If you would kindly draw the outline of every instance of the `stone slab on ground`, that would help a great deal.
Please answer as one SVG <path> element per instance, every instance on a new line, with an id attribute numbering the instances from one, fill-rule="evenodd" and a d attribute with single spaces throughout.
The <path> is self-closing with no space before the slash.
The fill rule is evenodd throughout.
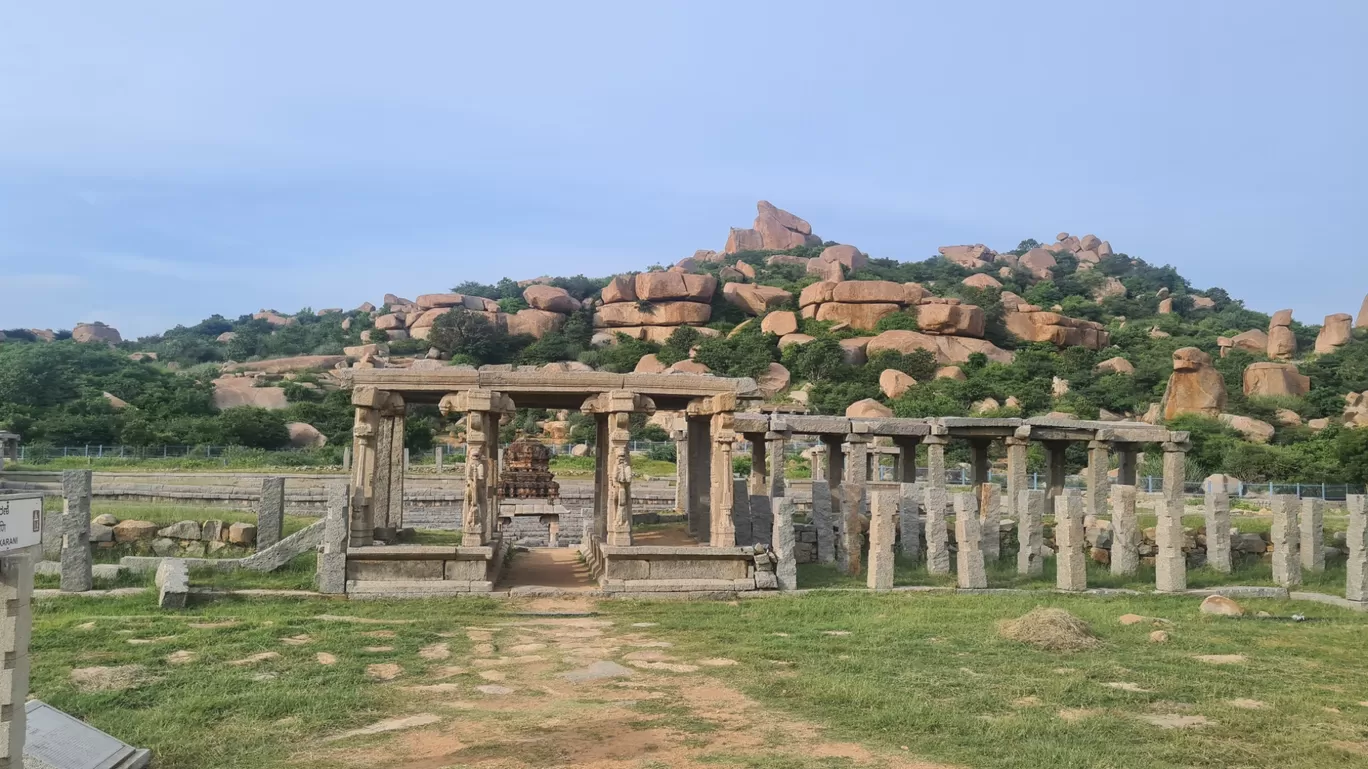
<path id="1" fill-rule="evenodd" d="M 563 673 L 561 677 L 573 683 L 582 683 L 612 678 L 629 677 L 633 675 L 634 671 L 615 662 L 599 660 L 592 663 L 585 667 Z"/>
<path id="2" fill-rule="evenodd" d="M 24 757 L 24 766 L 28 769 L 141 769 L 148 766 L 151 760 L 150 751 L 133 747 L 39 700 L 30 700 L 25 705 L 26 721 Z"/>
<path id="3" fill-rule="evenodd" d="M 158 602 L 160 607 L 177 609 L 184 608 L 187 602 L 190 590 L 189 581 L 189 570 L 187 562 L 182 559 L 165 559 L 158 568 L 155 577 L 155 584 L 158 590 Z"/>

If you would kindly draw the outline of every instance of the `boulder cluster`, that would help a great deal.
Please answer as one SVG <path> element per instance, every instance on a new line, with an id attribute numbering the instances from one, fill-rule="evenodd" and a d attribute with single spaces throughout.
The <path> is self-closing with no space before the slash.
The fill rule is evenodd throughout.
<path id="1" fill-rule="evenodd" d="M 84 343 L 90 343 L 95 342 L 107 344 L 112 346 L 123 342 L 122 338 L 118 330 L 101 322 L 97 321 L 92 323 L 78 323 L 72 332 L 72 339 L 77 342 Z"/>
<path id="2" fill-rule="evenodd" d="M 94 518 L 91 523 L 90 540 L 94 547 L 104 549 L 123 547 L 137 554 L 148 553 L 164 557 L 203 557 L 229 547 L 250 548 L 256 543 L 257 526 L 243 522 L 229 524 L 220 520 L 193 521 L 185 520 L 166 526 L 144 520 L 131 519 L 121 520 L 107 513 Z"/>
<path id="3" fill-rule="evenodd" d="M 731 228 L 722 253 L 727 254 L 759 250 L 786 250 L 807 245 L 820 245 L 822 240 L 812 233 L 810 223 L 763 200 L 757 203 L 757 215 L 751 229 Z"/>
<path id="4" fill-rule="evenodd" d="M 514 313 L 504 313 L 497 302 L 487 298 L 453 293 L 425 294 L 412 301 L 387 293 L 384 303 L 389 309 L 388 313 L 374 315 L 375 327 L 387 332 L 391 340 L 428 339 L 436 319 L 449 312 L 458 311 L 479 313 L 497 328 L 513 335 L 529 335 L 539 339 L 562 326 L 568 314 L 579 310 L 580 303 L 561 288 L 540 284 L 531 284 L 524 289 L 524 299 L 530 307 Z"/>
<path id="5" fill-rule="evenodd" d="M 711 318 L 713 296 L 717 288 L 717 280 L 714 276 L 692 274 L 678 267 L 662 272 L 652 272 L 615 276 L 602 291 L 601 302 L 594 309 L 593 322 L 600 335 L 595 341 L 599 343 L 609 342 L 618 334 L 659 343 L 665 341 L 679 326 L 704 326 Z M 717 333 L 709 329 L 700 329 L 708 336 Z"/>

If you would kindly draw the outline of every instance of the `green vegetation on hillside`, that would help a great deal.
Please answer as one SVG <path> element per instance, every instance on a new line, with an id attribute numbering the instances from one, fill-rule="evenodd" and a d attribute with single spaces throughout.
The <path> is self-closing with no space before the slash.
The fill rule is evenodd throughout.
<path id="1" fill-rule="evenodd" d="M 854 400 L 881 399 L 899 416 L 987 415 L 1030 416 L 1059 411 L 1085 418 L 1140 417 L 1165 394 L 1175 349 L 1195 346 L 1211 354 L 1228 387 L 1227 413 L 1253 417 L 1276 427 L 1269 444 L 1253 443 L 1219 421 L 1186 415 L 1171 424 L 1194 434 L 1192 474 L 1226 471 L 1247 481 L 1368 482 L 1368 432 L 1338 427 L 1346 393 L 1368 391 L 1368 336 L 1363 332 L 1333 355 L 1306 355 L 1299 368 L 1312 380 L 1311 394 L 1301 398 L 1246 398 L 1241 387 L 1244 369 L 1264 357 L 1235 348 L 1221 359 L 1216 339 L 1268 326 L 1269 316 L 1247 309 L 1220 287 L 1198 291 L 1171 266 L 1157 266 L 1118 253 L 1085 270 L 1070 253 L 1060 252 L 1049 280 L 997 263 L 979 270 L 1003 284 L 1001 289 L 968 287 L 961 282 L 974 271 L 940 257 L 911 263 L 875 258 L 847 279 L 918 282 L 934 295 L 961 300 L 985 310 L 985 338 L 1016 355 L 1012 364 L 994 363 L 977 354 L 960 366 L 965 378 L 937 378 L 933 355 L 882 353 L 853 366 L 839 342 L 892 329 L 918 330 L 916 307 L 884 318 L 873 333 L 803 318 L 799 330 L 816 341 L 779 350 L 778 338 L 751 321 L 716 291 L 710 335 L 683 327 L 661 345 L 618 335 L 617 344 L 595 347 L 592 309 L 585 308 L 540 340 L 508 334 L 477 312 L 450 312 L 436 319 L 429 339 L 392 341 L 391 355 L 419 355 L 434 347 L 459 364 L 541 365 L 558 361 L 579 361 L 600 370 L 629 373 L 647 353 L 668 365 L 692 357 L 719 375 L 758 377 L 774 362 L 784 365 L 814 413 L 842 413 Z M 29 444 L 222 444 L 271 449 L 286 445 L 286 422 L 308 422 L 339 446 L 348 441 L 352 412 L 345 393 L 332 391 L 325 374 L 302 373 L 281 384 L 292 405 L 283 411 L 240 409 L 215 412 L 211 384 L 220 364 L 307 354 L 338 354 L 370 329 L 373 341 L 385 338 L 364 312 L 316 314 L 305 309 L 282 327 L 246 316 L 233 321 L 219 316 L 110 349 L 71 342 L 37 343 L 25 332 L 6 332 L 11 341 L 0 345 L 0 427 L 22 433 Z M 1112 345 L 1100 351 L 1022 341 L 1007 331 L 1002 297 L 1009 292 L 1029 303 L 1106 326 Z M 746 251 L 697 268 L 727 282 L 739 261 L 755 269 L 755 282 L 798 293 L 819 279 L 800 265 L 766 263 L 774 253 L 815 257 L 823 246 L 807 246 L 783 252 Z M 494 299 L 506 313 L 527 309 L 518 283 L 506 278 L 496 284 L 460 283 L 454 291 Z M 414 449 L 428 448 L 444 425 L 434 409 L 411 414 L 407 439 Z M 550 280 L 579 300 L 593 300 L 608 280 L 581 276 Z M 880 374 L 891 367 L 919 382 L 896 400 L 886 399 L 879 387 Z M 505 429 L 507 440 L 520 433 L 537 434 L 551 413 L 530 410 Z M 1319 327 L 1292 323 L 1300 351 L 1312 350 Z M 592 425 L 571 414 L 571 440 L 592 443 Z M 1133 374 L 1101 373 L 1096 365 L 1115 356 L 1128 360 Z M 665 441 L 665 432 L 637 420 L 633 437 Z M 1329 417 L 1332 425 L 1315 433 L 1304 422 Z M 108 405 L 105 391 L 133 406 L 119 411 Z M 1279 410 L 1296 412 L 1303 425 L 1283 424 Z M 156 362 L 127 359 L 134 352 L 156 352 Z M 1160 314 L 1161 291 L 1172 298 L 1172 313 Z M 1055 379 L 1067 380 L 1068 393 L 1053 396 Z M 1027 239 L 1013 252 L 1019 254 L 1039 244 Z M 999 406 L 987 411 L 982 403 L 990 398 Z M 1211 308 L 1194 306 L 1198 296 Z"/>

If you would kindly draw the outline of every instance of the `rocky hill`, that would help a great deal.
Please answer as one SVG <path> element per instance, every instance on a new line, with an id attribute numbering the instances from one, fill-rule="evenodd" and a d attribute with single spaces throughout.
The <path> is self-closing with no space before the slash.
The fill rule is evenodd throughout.
<path id="1" fill-rule="evenodd" d="M 1368 299 L 1357 315 L 1331 313 L 1318 325 L 1302 325 L 1286 309 L 1270 316 L 1248 310 L 1220 288 L 1196 289 L 1175 271 L 1120 252 L 1098 236 L 1059 233 L 1048 244 L 1029 239 L 1001 252 L 982 244 L 947 245 L 925 261 L 905 263 L 866 254 L 855 245 L 821 240 L 807 221 L 762 200 L 751 228 L 730 228 L 721 251 L 701 250 L 673 265 L 604 278 L 539 278 L 486 285 L 469 282 L 411 299 L 390 294 L 356 308 L 282 313 L 270 309 L 232 320 L 219 316 L 132 342 L 101 322 L 81 323 L 70 333 L 17 328 L 0 333 L 0 426 L 44 443 L 226 443 L 319 445 L 346 441 L 351 416 L 331 373 L 338 368 L 561 364 L 605 370 L 753 376 L 774 403 L 818 413 L 913 416 L 1069 414 L 1087 418 L 1163 421 L 1194 431 L 1194 473 L 1221 470 L 1249 480 L 1368 480 L 1368 418 Z M 508 429 L 575 437 L 575 417 L 528 412 Z M 420 447 L 447 434 L 434 413 L 410 419 L 410 444 Z M 640 434 L 663 438 L 662 431 L 642 422 Z"/>

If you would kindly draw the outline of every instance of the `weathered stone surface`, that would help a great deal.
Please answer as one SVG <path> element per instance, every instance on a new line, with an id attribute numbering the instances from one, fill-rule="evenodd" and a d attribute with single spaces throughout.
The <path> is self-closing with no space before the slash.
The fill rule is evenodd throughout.
<path id="1" fill-rule="evenodd" d="M 634 278 L 635 297 L 637 301 L 657 302 L 682 301 L 701 303 L 711 302 L 717 286 L 716 278 L 709 275 L 696 275 L 670 271 L 639 273 Z"/>
<path id="2" fill-rule="evenodd" d="M 1269 343 L 1268 335 L 1262 330 L 1252 330 L 1237 335 L 1231 339 L 1234 348 L 1261 355 L 1266 353 Z"/>
<path id="3" fill-rule="evenodd" d="M 869 540 L 869 566 L 867 578 L 868 589 L 881 590 L 892 589 L 894 580 L 894 547 L 895 533 L 894 518 L 897 512 L 898 496 L 892 492 L 881 491 L 872 493 L 870 505 Z"/>
<path id="4" fill-rule="evenodd" d="M 285 409 L 288 405 L 284 389 L 279 387 L 255 387 L 256 380 L 249 377 L 222 377 L 212 381 L 214 406 L 219 410 L 247 406 L 275 410 Z"/>
<path id="5" fill-rule="evenodd" d="M 867 346 L 872 337 L 853 337 L 838 341 L 842 354 L 843 359 L 848 365 L 857 366 L 864 365 L 868 359 L 866 351 Z"/>
<path id="6" fill-rule="evenodd" d="M 793 297 L 791 293 L 775 287 L 740 283 L 726 283 L 723 288 L 723 295 L 728 303 L 752 315 L 762 315 L 791 303 Z"/>
<path id="7" fill-rule="evenodd" d="M 811 227 L 806 221 L 784 210 L 774 206 L 767 201 L 762 200 L 757 202 L 757 216 L 754 223 L 754 229 L 761 234 L 764 248 L 772 250 L 782 250 L 821 241 L 813 235 Z"/>
<path id="8" fill-rule="evenodd" d="M 1271 501 L 1271 508 L 1273 519 L 1270 531 L 1270 542 L 1272 546 L 1272 562 L 1273 580 L 1276 585 L 1287 588 L 1297 587 L 1302 583 L 1301 574 L 1299 531 L 1297 516 L 1299 504 L 1297 497 L 1290 495 L 1274 495 Z"/>
<path id="9" fill-rule="evenodd" d="M 848 324 L 851 328 L 863 330 L 874 330 L 879 321 L 902 310 L 902 305 L 890 303 L 852 303 L 830 302 L 816 306 L 815 314 L 811 315 L 817 320 Z M 805 308 L 803 312 L 807 313 L 812 308 Z"/>
<path id="10" fill-rule="evenodd" d="M 1055 529 L 1057 589 L 1069 591 L 1084 591 L 1087 586 L 1086 566 L 1087 556 L 1085 552 L 1086 542 L 1084 530 L 1084 506 L 1082 497 L 1077 489 L 1065 489 L 1062 495 L 1056 499 L 1056 525 Z"/>
<path id="11" fill-rule="evenodd" d="M 976 499 L 972 493 L 958 493 L 953 495 L 953 501 L 956 520 L 955 525 L 957 550 L 956 559 L 957 586 L 962 589 L 987 589 L 987 581 L 983 552 L 981 548 L 982 536 L 982 525 L 979 518 Z"/>
<path id="12" fill-rule="evenodd" d="M 817 539 L 816 545 L 817 559 L 818 563 L 831 563 L 835 561 L 835 548 L 833 510 L 831 489 L 827 480 L 817 478 L 814 471 L 814 479 L 811 483 L 812 495 L 812 519 Z M 815 458 L 813 464 L 818 464 Z"/>
<path id="13" fill-rule="evenodd" d="M 799 327 L 797 315 L 791 311 L 774 311 L 764 316 L 761 321 L 761 330 L 765 333 L 770 333 L 781 336 L 797 332 Z"/>
<path id="14" fill-rule="evenodd" d="M 782 365 L 776 362 L 771 362 L 764 372 L 756 378 L 756 383 L 761 393 L 767 397 L 773 397 L 789 387 L 791 380 L 790 372 Z"/>
<path id="15" fill-rule="evenodd" d="M 927 568 L 930 574 L 948 574 L 950 570 L 950 560 L 947 525 L 948 496 L 945 484 L 944 444 L 928 443 L 927 483 L 924 488 L 924 498 L 923 502 Z"/>
<path id="16" fill-rule="evenodd" d="M 1206 597 L 1199 606 L 1199 613 L 1218 616 L 1239 617 L 1244 615 L 1244 609 L 1233 599 L 1220 595 L 1212 595 Z"/>
<path id="17" fill-rule="evenodd" d="M 971 305 L 922 304 L 918 308 L 918 325 L 923 333 L 935 335 L 946 335 L 966 337 L 982 337 L 984 332 L 984 315 L 981 308 Z"/>
<path id="18" fill-rule="evenodd" d="M 1103 325 L 1095 322 L 1066 317 L 1056 312 L 1042 311 L 1018 311 L 1005 313 L 1004 321 L 1009 333 L 1031 342 L 1049 342 L 1061 347 L 1080 346 L 1099 351 L 1110 344 L 1110 336 Z"/>
<path id="19" fill-rule="evenodd" d="M 903 284 L 886 281 L 850 281 L 833 284 L 831 288 L 831 298 L 825 301 L 852 303 L 889 303 L 900 304 L 906 302 L 906 289 Z"/>
<path id="20" fill-rule="evenodd" d="M 1028 251 L 1022 255 L 1018 263 L 1019 267 L 1028 271 L 1035 277 L 1039 279 L 1048 279 L 1052 277 L 1052 269 L 1056 267 L 1058 263 L 1052 253 L 1044 248 L 1038 247 Z"/>
<path id="21" fill-rule="evenodd" d="M 1324 521 L 1324 500 L 1317 498 L 1307 498 L 1302 500 L 1299 523 L 1299 546 L 1302 572 L 1324 572 L 1326 563 L 1325 556 Z"/>
<path id="22" fill-rule="evenodd" d="M 1243 389 L 1246 396 L 1302 396 L 1310 393 L 1310 378 L 1301 374 L 1296 365 L 1288 363 L 1256 362 L 1247 367 L 1243 376 Z"/>
<path id="23" fill-rule="evenodd" d="M 805 308 L 812 305 L 827 303 L 834 301 L 834 290 L 838 283 L 826 281 L 810 284 L 799 293 L 799 308 Z"/>
<path id="24" fill-rule="evenodd" d="M 160 528 L 157 524 L 147 521 L 129 519 L 122 521 L 113 527 L 114 541 L 118 543 L 126 543 L 151 540 L 155 538 Z"/>
<path id="25" fill-rule="evenodd" d="M 254 524 L 240 523 L 232 523 L 229 528 L 228 541 L 231 544 L 246 546 L 255 544 L 257 537 L 257 528 Z"/>
<path id="26" fill-rule="evenodd" d="M 966 381 L 967 377 L 959 366 L 947 366 L 938 369 L 936 373 L 936 378 L 941 378 L 952 379 L 958 381 Z"/>
<path id="27" fill-rule="evenodd" d="M 845 416 L 855 418 L 886 418 L 894 416 L 892 410 L 875 399 L 864 399 L 851 404 L 846 410 Z"/>
<path id="28" fill-rule="evenodd" d="M 855 247 L 850 245 L 836 245 L 825 248 L 818 258 L 822 262 L 829 264 L 833 263 L 840 264 L 845 268 L 852 271 L 861 269 L 867 266 L 868 258 Z"/>
<path id="29" fill-rule="evenodd" d="M 1129 576 L 1137 573 L 1139 564 L 1139 548 L 1141 539 L 1136 512 L 1136 487 L 1120 484 L 1111 486 L 1112 526 L 1112 541 L 1110 567 L 1112 574 Z"/>
<path id="30" fill-rule="evenodd" d="M 1275 327 L 1270 329 L 1267 356 L 1276 360 L 1290 360 L 1295 356 L 1297 348 L 1295 336 L 1290 328 L 1284 327 Z"/>
<path id="31" fill-rule="evenodd" d="M 774 552 L 778 560 L 775 566 L 775 576 L 779 590 L 794 590 L 798 588 L 797 565 L 796 553 L 797 545 L 794 523 L 794 501 L 788 497 L 777 497 L 773 499 L 773 515 L 771 539 Z"/>
<path id="32" fill-rule="evenodd" d="M 1174 352 L 1174 372 L 1170 379 L 1163 401 L 1164 419 L 1172 419 L 1182 414 L 1192 413 L 1215 418 L 1224 410 L 1228 398 L 1223 377 L 1214 367 L 1209 355 L 1197 348 L 1180 348 Z"/>
<path id="33" fill-rule="evenodd" d="M 548 285 L 534 284 L 525 289 L 523 295 L 524 299 L 531 308 L 565 314 L 576 312 L 580 309 L 581 303 L 570 295 L 565 289 Z"/>
<path id="34" fill-rule="evenodd" d="M 639 359 L 634 369 L 634 373 L 653 374 L 664 373 L 667 368 L 664 364 L 660 362 L 655 353 L 645 355 Z"/>
<path id="35" fill-rule="evenodd" d="M 1155 551 L 1156 592 L 1178 592 L 1187 589 L 1186 558 L 1182 549 L 1186 542 L 1181 519 L 1185 512 L 1184 474 L 1186 466 L 1186 452 L 1181 450 L 1165 450 L 1163 457 L 1163 499 L 1156 505 L 1157 521 L 1154 538 Z"/>
<path id="36" fill-rule="evenodd" d="M 920 510 L 922 495 L 921 485 L 917 483 L 901 483 L 899 488 L 898 507 L 900 548 L 904 558 L 914 563 L 921 559 L 922 552 L 922 518 Z"/>
<path id="37" fill-rule="evenodd" d="M 310 449 L 319 448 L 327 444 L 327 438 L 321 432 L 311 425 L 301 422 L 291 422 L 286 424 L 289 435 L 290 447 L 302 449 Z"/>
<path id="38" fill-rule="evenodd" d="M 637 327 L 699 325 L 707 323 L 711 316 L 711 304 L 686 301 L 664 301 L 643 306 L 633 303 L 603 304 L 594 313 L 594 327 Z"/>
<path id="39" fill-rule="evenodd" d="M 199 540 L 202 536 L 200 523 L 192 520 L 185 520 L 163 528 L 157 531 L 157 536 L 186 540 Z"/>
<path id="40" fill-rule="evenodd" d="M 1258 443 L 1268 443 L 1273 437 L 1275 433 L 1274 426 L 1266 422 L 1250 417 L 1223 413 L 1219 415 L 1220 421 L 1243 435 L 1246 439 Z"/>
<path id="41" fill-rule="evenodd" d="M 1347 577 L 1346 596 L 1348 600 L 1368 603 L 1368 498 L 1363 495 L 1349 495 L 1346 501 L 1349 516 L 1347 534 Z"/>
<path id="42" fill-rule="evenodd" d="M 1207 547 L 1207 565 L 1215 571 L 1228 574 L 1232 569 L 1231 527 L 1230 512 L 1230 497 L 1224 488 L 1214 488 L 1215 484 L 1207 484 L 1204 500 L 1205 523 Z"/>
<path id="43" fill-rule="evenodd" d="M 894 330 L 881 333 L 869 342 L 867 349 L 869 356 L 886 349 L 906 354 L 923 348 L 936 354 L 937 363 L 965 363 L 973 353 L 981 352 L 992 362 L 1009 363 L 1013 360 L 1013 354 L 985 340 L 952 336 L 930 335 L 913 331 Z"/>
<path id="44" fill-rule="evenodd" d="M 524 335 L 539 339 L 557 330 L 563 326 L 566 319 L 565 315 L 559 313 L 538 309 L 525 309 L 511 315 L 500 315 L 500 319 L 506 327 L 509 334 L 515 336 Z"/>
<path id="45" fill-rule="evenodd" d="M 60 515 L 60 559 L 61 565 L 60 588 L 63 592 L 83 592 L 91 589 L 93 582 L 90 521 L 92 494 L 92 472 L 88 470 L 69 470 L 62 473 L 64 510 Z M 27 600 L 28 596 L 21 596 L 21 600 Z"/>
<path id="46" fill-rule="evenodd" d="M 981 547 L 985 561 L 989 563 L 997 562 L 1001 556 L 1001 524 L 1003 515 L 1001 489 L 996 483 L 990 482 L 980 486 L 979 511 L 982 532 Z"/>
<path id="47" fill-rule="evenodd" d="M 980 269 L 991 264 L 994 260 L 996 253 L 982 244 L 942 246 L 938 250 L 946 259 L 969 269 Z"/>
<path id="48" fill-rule="evenodd" d="M 92 323 L 78 323 L 72 332 L 71 340 L 81 343 L 97 342 L 114 345 L 123 341 L 118 330 L 101 322 L 97 321 Z"/>
<path id="49" fill-rule="evenodd" d="M 760 232 L 754 229 L 746 228 L 731 228 L 723 252 L 725 254 L 732 254 L 744 251 L 764 250 L 766 247 Z"/>
<path id="50" fill-rule="evenodd" d="M 165 558 L 155 572 L 155 585 L 158 590 L 158 606 L 164 609 L 185 609 L 189 594 L 189 571 L 187 562 L 183 559 Z"/>
<path id="51" fill-rule="evenodd" d="M 999 289 L 1003 286 L 1000 281 L 985 273 L 977 273 L 965 278 L 962 282 L 963 285 L 973 288 L 982 289 Z"/>
<path id="52" fill-rule="evenodd" d="M 896 399 L 913 387 L 917 385 L 917 381 L 909 375 L 896 369 L 886 369 L 881 373 L 879 381 L 881 390 L 885 396 L 891 399 Z"/>
<path id="53" fill-rule="evenodd" d="M 781 351 L 791 345 L 800 345 L 810 343 L 816 339 L 809 335 L 798 333 L 785 335 L 779 339 L 778 346 Z"/>

